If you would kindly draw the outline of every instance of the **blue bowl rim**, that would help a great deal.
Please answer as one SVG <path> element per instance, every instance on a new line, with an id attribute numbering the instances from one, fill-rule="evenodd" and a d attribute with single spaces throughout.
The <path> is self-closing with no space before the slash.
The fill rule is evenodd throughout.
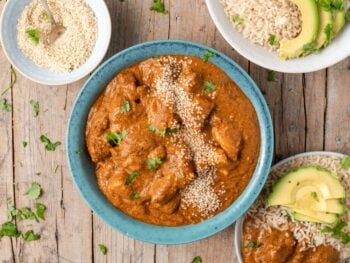
<path id="1" fill-rule="evenodd" d="M 97 69 L 94 72 L 86 82 L 80 91 L 73 105 L 67 128 L 66 147 L 68 166 L 75 185 L 82 197 L 92 210 L 96 214 L 108 225 L 125 235 L 146 242 L 156 244 L 183 244 L 199 240 L 213 235 L 231 225 L 245 213 L 259 195 L 266 181 L 272 162 L 274 145 L 273 132 L 273 127 L 269 109 L 263 96 L 257 86 L 247 73 L 237 64 L 224 54 L 212 48 L 199 44 L 188 41 L 180 40 L 157 40 L 143 43 L 130 47 L 114 55 L 105 62 Z M 94 198 L 89 195 L 94 193 L 94 191 L 87 189 L 78 182 L 80 175 L 73 170 L 73 166 L 76 156 L 76 149 L 72 148 L 70 142 L 72 130 L 72 124 L 74 121 L 74 113 L 79 111 L 78 106 L 78 102 L 85 91 L 104 68 L 108 67 L 109 64 L 127 54 L 139 49 L 145 50 L 153 45 L 165 45 L 169 43 L 192 48 L 202 49 L 203 53 L 207 51 L 212 52 L 217 55 L 210 61 L 222 68 L 215 62 L 220 62 L 228 64 L 249 83 L 249 87 L 240 87 L 254 106 L 259 120 L 261 139 L 259 159 L 253 175 L 249 183 L 243 192 L 236 201 L 223 211 L 211 218 L 197 224 L 173 227 L 159 226 L 148 224 L 132 218 L 113 207 L 116 212 L 113 216 L 127 225 L 117 223 L 119 221 L 113 221 L 111 216 L 105 213 L 106 206 L 111 206 L 105 197 L 103 197 L 107 204 L 100 202 L 104 209 L 101 209 Z M 253 92 L 254 96 L 250 98 L 245 90 L 252 89 L 248 92 Z M 147 54 L 150 59 L 155 54 Z M 192 55 L 189 53 L 183 52 L 182 55 Z M 167 54 L 181 54 L 168 52 Z M 135 60 L 134 63 L 136 63 L 141 60 Z M 225 71 L 231 78 L 231 74 Z M 85 119 L 88 113 L 85 113 Z M 86 185 L 87 180 L 84 178 Z"/>

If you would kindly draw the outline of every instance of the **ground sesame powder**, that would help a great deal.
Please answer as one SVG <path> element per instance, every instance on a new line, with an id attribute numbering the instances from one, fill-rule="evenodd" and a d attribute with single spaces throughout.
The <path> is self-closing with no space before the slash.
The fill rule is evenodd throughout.
<path id="1" fill-rule="evenodd" d="M 63 35 L 58 38 L 54 43 L 50 44 L 48 42 L 51 25 L 50 20 L 39 0 L 33 0 L 24 10 L 18 21 L 17 28 L 17 36 L 18 44 L 23 53 L 35 63 L 40 66 L 55 72 L 70 72 L 76 69 L 86 62 L 90 56 L 95 45 L 97 36 L 97 27 L 96 18 L 92 10 L 84 0 L 62 0 L 58 1 L 52 0 L 47 0 L 49 6 L 57 23 L 64 26 L 66 30 Z M 39 31 L 39 42 L 35 44 L 28 36 L 27 31 L 35 29 Z"/>

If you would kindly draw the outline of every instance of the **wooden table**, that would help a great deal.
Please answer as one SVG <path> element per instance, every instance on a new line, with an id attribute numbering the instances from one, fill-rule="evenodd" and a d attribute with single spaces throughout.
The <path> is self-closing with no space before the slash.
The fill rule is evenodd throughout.
<path id="1" fill-rule="evenodd" d="M 4 97 L 13 105 L 12 112 L 0 111 L 0 223 L 5 222 L 7 207 L 6 198 L 10 197 L 18 208 L 35 205 L 24 194 L 32 181 L 39 182 L 45 191 L 39 201 L 47 205 L 46 220 L 39 224 L 33 223 L 30 227 L 41 234 L 41 240 L 32 242 L 25 242 L 20 239 L 3 238 L 0 242 L 0 262 L 129 262 L 190 263 L 195 255 L 200 255 L 205 263 L 235 262 L 232 226 L 212 237 L 192 244 L 173 246 L 158 246 L 133 240 L 113 230 L 94 215 L 75 189 L 67 167 L 64 145 L 59 146 L 55 152 L 47 152 L 39 139 L 41 134 L 47 134 L 51 140 L 65 141 L 66 125 L 73 102 L 85 79 L 70 85 L 55 87 L 43 86 L 32 82 L 17 73 L 17 81 L 13 89 L 7 92 Z M 165 4 L 169 11 L 167 15 L 160 14 L 150 11 L 152 0 L 107 0 L 113 23 L 113 36 L 107 58 L 119 51 L 132 45 L 155 39 L 185 39 L 205 44 L 225 53 L 247 70 L 263 92 L 270 108 L 275 127 L 275 146 L 276 160 L 301 152 L 316 150 L 327 150 L 350 153 L 350 58 L 328 69 L 309 74 L 276 74 L 276 81 L 267 81 L 268 71 L 249 62 L 235 52 L 226 42 L 215 27 L 208 13 L 204 0 L 166 0 Z M 1 89 L 6 87 L 11 81 L 11 66 L 0 48 L 0 79 Z M 32 99 L 40 102 L 41 112 L 37 118 L 33 117 L 32 108 L 29 102 Z M 101 242 L 109 248 L 106 256 L 102 255 L 97 247 Z M 17 222 L 20 229 L 29 223 Z M 22 145 L 22 141 L 29 141 L 26 149 Z M 5 1 L 0 1 L 1 10 Z"/>

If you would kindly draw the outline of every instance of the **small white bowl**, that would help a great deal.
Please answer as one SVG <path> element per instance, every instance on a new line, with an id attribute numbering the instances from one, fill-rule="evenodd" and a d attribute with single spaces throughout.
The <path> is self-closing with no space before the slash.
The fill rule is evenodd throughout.
<path id="1" fill-rule="evenodd" d="M 341 158 L 345 156 L 344 154 L 334 152 L 320 151 L 314 151 L 312 152 L 308 152 L 295 155 L 285 159 L 272 166 L 271 171 L 277 169 L 286 163 L 299 158 L 310 156 L 320 156 L 337 157 Z M 245 217 L 246 216 L 244 216 L 237 220 L 235 224 L 234 239 L 234 246 L 235 251 L 238 261 L 238 263 L 244 263 L 241 252 L 242 250 L 243 225 Z"/>
<path id="2" fill-rule="evenodd" d="M 258 65 L 275 71 L 289 73 L 302 73 L 311 72 L 323 69 L 333 65 L 349 56 L 350 54 L 350 46 L 349 42 L 350 38 L 350 27 L 348 23 L 345 26 L 330 45 L 319 52 L 319 53 L 300 58 L 289 60 L 283 60 L 279 59 L 277 52 L 272 52 L 262 46 L 252 43 L 234 28 L 226 14 L 220 0 L 205 0 L 211 16 L 219 31 L 230 45 L 239 53 L 247 59 Z"/>
<path id="3" fill-rule="evenodd" d="M 68 73 L 61 73 L 53 72 L 47 69 L 40 67 L 24 55 L 22 51 L 19 49 L 17 41 L 17 22 L 23 10 L 32 0 L 25 0 L 13 1 L 7 1 L 3 10 L 0 22 L 0 39 L 3 50 L 8 59 L 18 72 L 35 82 L 48 85 L 62 85 L 72 83 L 81 79 L 93 71 L 103 59 L 108 49 L 111 37 L 111 18 L 107 6 L 103 0 L 86 0 L 87 4 L 91 7 L 97 19 L 98 35 L 96 41 L 96 43 L 91 55 L 86 62 L 77 69 Z"/>

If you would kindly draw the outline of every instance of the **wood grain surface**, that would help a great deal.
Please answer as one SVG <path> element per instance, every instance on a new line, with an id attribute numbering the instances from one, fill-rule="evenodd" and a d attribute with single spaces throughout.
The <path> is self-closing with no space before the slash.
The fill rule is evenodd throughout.
<path id="1" fill-rule="evenodd" d="M 46 220 L 39 224 L 33 223 L 17 222 L 20 229 L 30 228 L 41 233 L 41 240 L 33 242 L 24 242 L 20 239 L 3 238 L 0 242 L 0 262 L 71 262 L 78 263 L 99 262 L 190 263 L 195 256 L 200 255 L 205 263 L 236 262 L 234 253 L 233 226 L 209 238 L 190 244 L 174 246 L 162 246 L 143 243 L 124 236 L 109 227 L 91 212 L 74 187 L 67 166 L 64 143 L 53 152 L 47 152 L 38 137 L 45 133 L 51 140 L 65 142 L 66 124 L 75 98 L 85 79 L 70 85 L 53 87 L 36 84 L 17 73 L 17 81 L 14 87 L 1 98 L 6 98 L 13 106 L 11 112 L 0 111 L 0 223 L 5 222 L 8 205 L 7 201 L 9 197 L 17 207 L 33 207 L 34 203 L 24 195 L 31 182 L 35 181 L 41 184 L 45 192 L 39 201 L 47 205 Z M 350 154 L 350 58 L 328 69 L 308 74 L 275 74 L 275 81 L 268 81 L 268 71 L 249 62 L 239 55 L 225 42 L 210 18 L 204 0 L 164 0 L 169 13 L 165 15 L 153 12 L 149 10 L 153 0 L 106 0 L 112 17 L 113 31 L 111 45 L 106 58 L 132 45 L 155 39 L 183 39 L 198 42 L 212 47 L 226 54 L 247 70 L 261 89 L 268 103 L 274 124 L 276 160 L 301 152 L 315 150 L 330 150 Z M 0 48 L 0 89 L 6 88 L 11 81 L 11 66 Z M 39 102 L 41 110 L 38 117 L 34 117 L 30 103 L 32 99 Z M 105 244 L 108 248 L 108 252 L 105 256 L 99 251 L 98 244 Z M 29 142 L 25 149 L 22 145 L 23 141 Z M 6 1 L 0 1 L 1 11 Z"/>

